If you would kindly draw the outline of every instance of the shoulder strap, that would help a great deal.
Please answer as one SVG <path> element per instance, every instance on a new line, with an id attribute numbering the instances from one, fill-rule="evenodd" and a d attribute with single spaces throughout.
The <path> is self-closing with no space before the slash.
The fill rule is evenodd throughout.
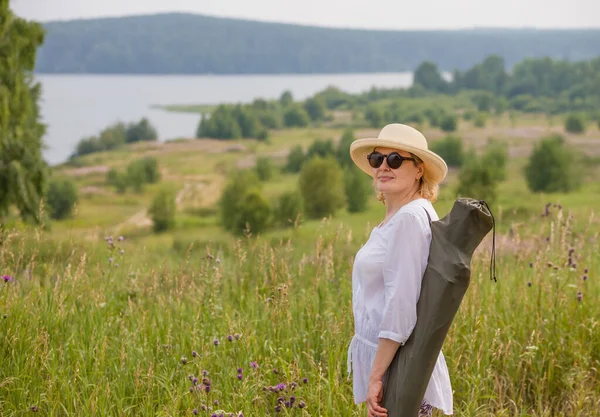
<path id="1" fill-rule="evenodd" d="M 430 224 L 432 221 L 430 215 L 425 207 L 422 207 L 426 214 L 429 221 Z"/>

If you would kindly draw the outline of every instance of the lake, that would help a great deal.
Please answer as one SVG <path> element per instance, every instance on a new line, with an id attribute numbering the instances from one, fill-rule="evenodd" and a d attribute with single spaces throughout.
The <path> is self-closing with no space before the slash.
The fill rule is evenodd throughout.
<path id="1" fill-rule="evenodd" d="M 117 121 L 134 122 L 146 116 L 157 129 L 160 141 L 184 137 L 193 137 L 200 119 L 198 115 L 169 112 L 151 107 L 155 105 L 182 104 L 205 104 L 249 102 L 258 97 L 269 99 L 278 98 L 285 89 L 291 91 L 295 99 L 304 99 L 331 85 L 353 94 L 368 90 L 372 87 L 406 87 L 412 83 L 412 73 L 384 73 L 376 74 L 279 75 L 203 76 L 77 75 L 53 75 L 37 74 L 36 78 L 42 85 L 41 115 L 47 126 L 45 158 L 51 165 L 64 162 L 73 151 L 81 138 L 98 134 L 104 127 Z"/>

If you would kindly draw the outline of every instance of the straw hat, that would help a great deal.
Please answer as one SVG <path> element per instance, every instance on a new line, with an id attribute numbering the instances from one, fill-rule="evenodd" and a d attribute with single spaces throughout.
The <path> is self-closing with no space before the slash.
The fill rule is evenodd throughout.
<path id="1" fill-rule="evenodd" d="M 418 156 L 424 163 L 426 173 L 434 182 L 439 183 L 444 179 L 448 171 L 447 165 L 441 157 L 428 149 L 427 141 L 423 134 L 417 130 L 409 126 L 401 124 L 388 124 L 380 132 L 377 138 L 367 138 L 355 140 L 351 145 L 350 150 L 351 157 L 355 164 L 368 175 L 372 175 L 372 169 L 367 159 L 367 155 L 373 151 L 375 147 L 386 147 L 406 151 Z"/>

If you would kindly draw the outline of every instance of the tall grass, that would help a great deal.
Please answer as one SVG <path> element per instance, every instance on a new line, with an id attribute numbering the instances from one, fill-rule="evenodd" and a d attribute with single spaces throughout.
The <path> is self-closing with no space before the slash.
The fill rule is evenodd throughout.
<path id="1" fill-rule="evenodd" d="M 353 333 L 350 276 L 353 256 L 365 239 L 344 226 L 323 220 L 308 246 L 294 237 L 277 242 L 249 237 L 214 246 L 192 248 L 183 255 L 144 245 L 141 240 L 115 238 L 93 242 L 60 240 L 38 233 L 5 230 L 0 237 L 0 274 L 12 277 L 0 283 L 0 416 L 19 416 L 38 410 L 41 415 L 148 416 L 210 415 L 293 415 L 332 416 L 364 415 L 364 409 L 353 404 L 351 385 L 345 370 L 346 350 Z M 474 257 L 472 283 L 444 345 L 454 391 L 456 416 L 594 416 L 600 411 L 600 287 L 597 221 L 586 217 L 572 218 L 565 209 L 552 208 L 548 217 L 531 217 L 530 227 L 536 231 L 523 236 L 516 233 L 500 243 L 497 284 L 488 280 L 489 253 L 486 242 Z"/>

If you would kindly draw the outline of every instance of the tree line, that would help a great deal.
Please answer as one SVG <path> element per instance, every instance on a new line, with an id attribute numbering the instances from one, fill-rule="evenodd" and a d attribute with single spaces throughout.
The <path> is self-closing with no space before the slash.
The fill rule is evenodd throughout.
<path id="1" fill-rule="evenodd" d="M 393 72 L 412 71 L 423 61 L 433 61 L 444 71 L 463 70 L 482 60 L 487 54 L 498 54 L 504 56 L 509 66 L 530 57 L 548 57 L 573 61 L 589 59 L 600 55 L 600 30 L 551 30 L 515 29 L 436 31 L 387 31 L 339 29 L 226 19 L 189 14 L 163 14 L 159 15 L 54 22 L 46 23 L 47 39 L 40 52 L 36 71 L 47 73 L 72 73 L 217 74 Z"/>

